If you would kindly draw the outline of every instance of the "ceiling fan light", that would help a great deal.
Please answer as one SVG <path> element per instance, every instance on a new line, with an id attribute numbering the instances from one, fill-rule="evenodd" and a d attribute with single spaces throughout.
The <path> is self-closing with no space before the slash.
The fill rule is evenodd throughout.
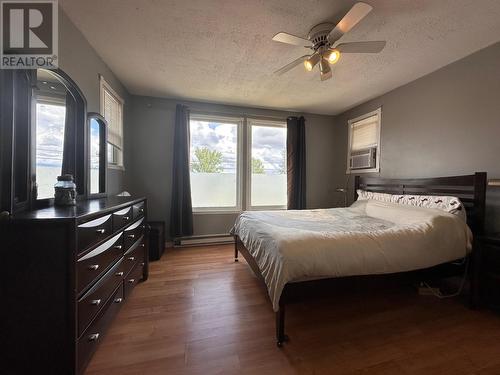
<path id="1" fill-rule="evenodd" d="M 321 60 L 321 57 L 317 52 L 310 57 L 304 61 L 304 66 L 307 71 L 312 71 L 312 70 L 317 63 Z"/>
<path id="2" fill-rule="evenodd" d="M 330 66 L 326 60 L 324 59 L 323 58 L 320 62 L 320 75 L 321 81 L 324 81 L 331 78 L 332 76 L 332 72 Z"/>
<path id="3" fill-rule="evenodd" d="M 330 66 L 329 66 L 328 62 L 323 59 L 320 62 L 320 71 L 322 74 L 327 73 L 331 70 Z"/>
<path id="4" fill-rule="evenodd" d="M 340 52 L 336 49 L 335 49 L 328 51 L 328 52 L 327 56 L 325 56 L 330 64 L 334 64 L 338 62 L 340 58 Z"/>

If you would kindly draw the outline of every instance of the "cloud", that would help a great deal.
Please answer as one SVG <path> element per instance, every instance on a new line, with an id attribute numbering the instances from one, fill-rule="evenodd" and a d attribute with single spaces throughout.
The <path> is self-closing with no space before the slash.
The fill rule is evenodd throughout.
<path id="1" fill-rule="evenodd" d="M 65 106 L 44 104 L 37 103 L 37 110 L 36 114 L 37 118 L 36 135 L 36 157 L 38 165 L 58 166 L 62 165 L 64 135 L 65 113 Z"/>

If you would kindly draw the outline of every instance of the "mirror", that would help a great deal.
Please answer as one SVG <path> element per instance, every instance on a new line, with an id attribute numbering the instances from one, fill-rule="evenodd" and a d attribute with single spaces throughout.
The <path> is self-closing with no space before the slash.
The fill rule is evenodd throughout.
<path id="1" fill-rule="evenodd" d="M 37 73 L 37 83 L 35 91 L 35 163 L 34 163 L 37 188 L 36 200 L 54 198 L 54 185 L 57 181 L 57 176 L 62 175 L 63 155 L 66 116 L 66 97 L 68 93 L 67 89 L 57 76 L 47 70 L 39 69 Z"/>
<path id="2" fill-rule="evenodd" d="M 31 168 L 32 192 L 33 202 L 47 202 L 54 197 L 54 185 L 57 181 L 57 176 L 65 174 L 71 174 L 76 182 L 77 195 L 85 195 L 85 175 L 85 109 L 86 103 L 83 95 L 74 82 L 60 70 L 54 70 L 36 69 L 36 83 L 33 88 L 32 101 L 32 116 L 33 120 L 31 145 L 33 150 Z"/>
<path id="3" fill-rule="evenodd" d="M 107 137 L 107 122 L 100 114 L 94 113 L 88 113 L 89 139 L 89 160 L 88 164 L 89 168 L 88 176 L 89 184 L 89 195 L 93 197 L 104 195 L 106 191 L 106 175 L 107 155 L 106 151 Z"/>

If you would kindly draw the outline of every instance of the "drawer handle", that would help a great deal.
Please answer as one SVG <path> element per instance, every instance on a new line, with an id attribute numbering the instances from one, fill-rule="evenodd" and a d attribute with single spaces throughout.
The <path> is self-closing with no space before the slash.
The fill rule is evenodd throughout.
<path id="1" fill-rule="evenodd" d="M 146 264 L 143 262 L 139 265 L 144 266 Z"/>
<path id="2" fill-rule="evenodd" d="M 99 337 L 99 333 L 94 333 L 96 334 L 92 334 L 88 336 L 88 341 L 97 341 Z"/>
<path id="3" fill-rule="evenodd" d="M 140 208 L 139 211 L 140 213 L 144 213 L 144 208 Z"/>
<path id="4" fill-rule="evenodd" d="M 129 220 L 129 216 L 124 216 L 121 218 L 125 221 Z"/>
<path id="5" fill-rule="evenodd" d="M 107 231 L 103 228 L 99 228 L 101 229 L 97 229 L 96 232 L 100 234 L 103 234 Z"/>
<path id="6" fill-rule="evenodd" d="M 97 300 L 92 300 L 91 303 L 91 305 L 97 306 L 101 303 L 101 299 L 95 299 Z"/>
<path id="7" fill-rule="evenodd" d="M 127 259 L 131 261 L 134 261 L 135 259 L 136 258 L 132 256 L 127 258 Z"/>
<path id="8" fill-rule="evenodd" d="M 129 234 L 131 235 L 127 235 L 128 238 L 133 239 L 135 238 L 135 235 L 133 234 Z"/>
<path id="9" fill-rule="evenodd" d="M 121 298 L 117 298 L 113 301 L 116 303 L 120 303 L 124 300 Z"/>
<path id="10" fill-rule="evenodd" d="M 115 273 L 115 276 L 123 276 L 124 274 L 124 272 L 122 271 Z"/>
<path id="11" fill-rule="evenodd" d="M 132 284 L 133 283 L 135 282 L 135 279 L 129 279 L 128 282 Z"/>
<path id="12" fill-rule="evenodd" d="M 122 246 L 121 245 L 117 245 L 113 247 L 116 249 L 119 250 L 123 249 L 122 248 Z"/>
<path id="13" fill-rule="evenodd" d="M 90 265 L 88 268 L 91 270 L 97 270 L 99 268 L 99 264 L 93 264 L 95 265 Z"/>
<path id="14" fill-rule="evenodd" d="M 144 248 L 145 246 L 144 242 L 143 244 L 139 245 Z"/>

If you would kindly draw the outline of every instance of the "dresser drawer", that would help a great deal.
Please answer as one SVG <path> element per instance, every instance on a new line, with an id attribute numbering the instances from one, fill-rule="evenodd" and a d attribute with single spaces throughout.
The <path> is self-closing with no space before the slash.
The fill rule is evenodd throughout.
<path id="1" fill-rule="evenodd" d="M 141 203 L 134 204 L 133 207 L 133 218 L 135 221 L 135 219 L 143 217 L 145 212 L 145 206 L 144 202 L 139 202 Z"/>
<path id="2" fill-rule="evenodd" d="M 119 230 L 132 221 L 132 207 L 129 207 L 122 210 L 114 212 L 112 215 L 112 221 L 113 231 L 115 232 Z"/>
<path id="3" fill-rule="evenodd" d="M 82 252 L 86 249 L 104 239 L 112 233 L 112 215 L 107 215 L 97 219 L 78 225 L 77 230 L 77 235 L 78 253 Z"/>
<path id="4" fill-rule="evenodd" d="M 143 263 L 137 263 L 132 270 L 126 277 L 124 281 L 124 297 L 127 298 L 130 294 L 131 291 L 143 277 Z"/>
<path id="5" fill-rule="evenodd" d="M 143 236 L 144 232 L 144 220 L 143 218 L 138 220 L 124 230 L 124 251 L 126 252 L 132 245 L 136 243 L 141 236 Z"/>
<path id="6" fill-rule="evenodd" d="M 91 251 L 77 261 L 77 293 L 81 292 L 98 278 L 105 273 L 109 266 L 123 256 L 123 234 L 120 233 Z"/>
<path id="7" fill-rule="evenodd" d="M 78 301 L 78 329 L 79 335 L 84 331 L 94 317 L 106 302 L 116 287 L 122 283 L 124 274 L 121 270 L 121 266 L 122 260 L 115 265 Z"/>
<path id="8" fill-rule="evenodd" d="M 118 311 L 124 299 L 123 286 L 121 283 L 118 288 L 113 293 L 112 297 L 107 302 L 101 311 L 98 316 L 81 337 L 78 341 L 78 346 L 77 350 L 78 354 L 78 373 L 81 373 L 86 366 L 102 338 L 105 331 Z"/>
<path id="9" fill-rule="evenodd" d="M 140 242 L 135 244 L 133 248 L 132 248 L 124 255 L 124 259 L 122 263 L 122 270 L 125 276 L 129 273 L 136 264 L 144 262 L 144 237 Z"/>

